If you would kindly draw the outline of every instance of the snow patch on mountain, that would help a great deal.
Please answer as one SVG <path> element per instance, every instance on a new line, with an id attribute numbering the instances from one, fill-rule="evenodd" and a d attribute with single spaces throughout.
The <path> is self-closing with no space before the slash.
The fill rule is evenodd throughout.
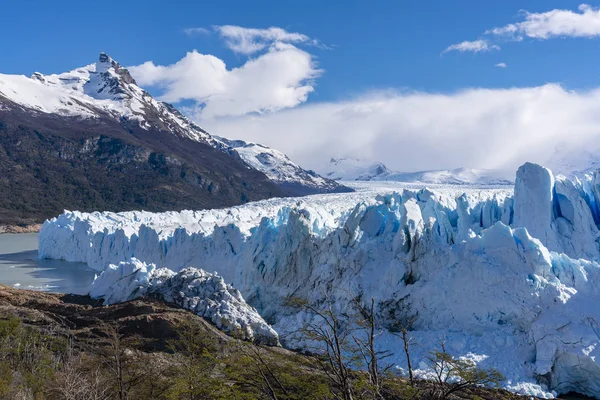
<path id="1" fill-rule="evenodd" d="M 412 183 L 435 184 L 478 185 L 510 185 L 514 183 L 512 174 L 504 171 L 487 170 L 483 169 L 461 168 L 449 170 L 438 170 L 411 172 L 398 172 L 388 169 L 383 163 L 377 162 L 368 162 L 354 158 L 332 158 L 326 170 L 323 175 L 328 178 L 340 181 L 394 181 Z"/>
<path id="2" fill-rule="evenodd" d="M 331 181 L 318 175 L 313 171 L 308 171 L 303 169 L 293 162 L 283 153 L 277 150 L 269 148 L 263 145 L 239 140 L 232 140 L 215 136 L 215 139 L 222 143 L 225 149 L 231 152 L 235 152 L 248 166 L 264 173 L 273 181 L 279 183 L 297 183 L 300 179 L 305 186 L 316 189 L 324 189 L 335 190 L 338 186 Z"/>
<path id="3" fill-rule="evenodd" d="M 116 102 L 108 100 L 96 100 L 90 97 L 65 88 L 58 89 L 48 85 L 38 79 L 32 79 L 24 76 L 6 75 L 0 74 L 0 95 L 18 104 L 36 111 L 47 113 L 52 113 L 69 116 L 77 116 L 88 118 L 96 116 L 95 109 L 102 110 L 111 114 L 115 113 L 119 115 L 127 113 L 129 111 L 120 104 Z"/>
<path id="4" fill-rule="evenodd" d="M 176 273 L 168 269 L 157 269 L 154 264 L 147 264 L 133 258 L 131 260 L 114 265 L 110 265 L 93 282 L 89 294 L 95 298 L 102 298 L 105 304 L 113 304 L 144 296 L 149 296 L 184 308 L 210 321 L 218 328 L 235 337 L 261 344 L 279 345 L 278 335 L 264 320 L 257 311 L 245 302 L 240 292 L 225 283 L 224 279 L 216 274 L 208 273 L 200 269 L 186 268 Z"/>

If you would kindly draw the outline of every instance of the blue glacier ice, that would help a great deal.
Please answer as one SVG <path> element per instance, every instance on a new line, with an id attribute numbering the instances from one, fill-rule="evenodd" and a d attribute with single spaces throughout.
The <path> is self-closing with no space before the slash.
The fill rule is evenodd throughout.
<path id="1" fill-rule="evenodd" d="M 287 347 L 303 347 L 302 341 L 291 334 L 310 317 L 285 308 L 284 299 L 292 294 L 316 302 L 331 298 L 340 312 L 350 307 L 350 297 L 375 298 L 380 325 L 386 329 L 405 314 L 416 316 L 413 333 L 419 344 L 413 351 L 420 373 L 427 375 L 426 366 L 419 361 L 444 337 L 449 350 L 457 356 L 470 357 L 483 366 L 498 368 L 507 378 L 503 385 L 512 390 L 548 398 L 571 390 L 600 398 L 600 265 L 599 231 L 600 177 L 593 173 L 571 181 L 535 164 L 527 163 L 517 170 L 514 189 L 440 187 L 431 189 L 374 186 L 354 193 L 311 196 L 299 199 L 272 199 L 227 209 L 161 213 L 135 212 L 113 213 L 107 212 L 85 213 L 68 211 L 44 224 L 40 236 L 40 256 L 83 262 L 100 272 L 117 270 L 135 258 L 138 262 L 177 273 L 190 267 L 215 272 L 234 287 L 273 327 Z M 127 300 L 140 285 L 114 285 L 97 282 L 94 286 L 94 296 Z M 379 345 L 397 353 L 396 362 L 405 367 L 396 336 L 384 333 Z"/>

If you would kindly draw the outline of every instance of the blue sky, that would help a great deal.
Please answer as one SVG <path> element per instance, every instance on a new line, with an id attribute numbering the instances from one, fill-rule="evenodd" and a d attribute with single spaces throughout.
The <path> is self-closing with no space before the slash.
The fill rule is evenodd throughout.
<path id="1" fill-rule="evenodd" d="M 230 66 L 241 65 L 244 59 L 232 53 L 213 35 L 188 36 L 183 32 L 185 28 L 233 25 L 255 28 L 281 27 L 291 32 L 300 32 L 329 46 L 330 50 L 312 49 L 320 67 L 326 70 L 309 101 L 339 99 L 367 90 L 389 88 L 437 91 L 451 91 L 466 87 L 508 87 L 560 82 L 571 88 L 583 88 L 595 85 L 599 82 L 600 40 L 573 39 L 504 44 L 501 51 L 492 51 L 485 54 L 439 54 L 450 44 L 476 38 L 487 29 L 516 21 L 522 8 L 532 12 L 541 12 L 556 8 L 575 9 L 582 1 L 511 1 L 493 2 L 476 0 L 446 1 L 316 1 L 295 2 L 267 1 L 230 1 L 212 2 L 190 1 L 168 2 L 163 1 L 89 2 L 74 1 L 48 2 L 8 2 L 2 6 L 3 22 L 0 26 L 0 37 L 13 39 L 0 41 L 0 70 L 4 73 L 60 72 L 95 60 L 99 51 L 105 51 L 125 65 L 134 65 L 149 60 L 162 64 L 171 64 L 193 49 L 220 57 Z M 501 71 L 493 65 L 505 62 L 509 67 Z"/>
<path id="2" fill-rule="evenodd" d="M 260 141 L 279 148 L 304 163 L 317 167 L 329 157 L 346 155 L 385 161 L 393 167 L 407 170 L 464 166 L 465 156 L 438 157 L 436 162 L 420 162 L 423 154 L 436 150 L 443 137 L 470 141 L 474 149 L 503 137 L 497 125 L 506 125 L 504 130 L 536 131 L 531 140 L 522 140 L 524 150 L 537 138 L 553 138 L 544 150 L 547 154 L 565 139 L 556 132 L 539 132 L 548 127 L 541 117 L 557 108 L 575 110 L 567 117 L 575 119 L 583 112 L 569 93 L 585 96 L 599 86 L 600 32 L 594 31 L 599 3 L 580 9 L 581 1 L 381 1 L 228 1 L 214 2 L 184 1 L 102 1 L 98 2 L 62 1 L 57 4 L 33 1 L 8 2 L 2 6 L 0 73 L 22 74 L 62 72 L 94 61 L 102 50 L 124 65 L 148 67 L 131 69 L 136 79 L 154 95 L 182 106 L 191 117 L 218 134 Z M 248 53 L 232 50 L 231 39 L 217 26 L 263 29 L 276 26 L 286 33 L 302 35 L 305 39 L 294 41 L 266 39 L 264 49 Z M 538 154 L 506 151 L 493 158 L 482 156 L 467 158 L 468 166 L 491 168 L 511 167 L 525 158 L 542 157 Z M 380 142 L 387 138 L 401 148 L 408 143 L 420 157 L 399 157 Z M 450 46 L 484 39 L 487 51 L 444 51 Z M 462 113 L 473 108 L 458 121 L 433 107 L 456 108 Z M 542 17 L 542 24 L 517 25 L 527 20 L 524 10 Z M 414 112 L 390 120 L 387 116 L 414 107 Z M 522 121 L 533 113 L 541 121 L 524 125 Z M 543 104 L 528 110 L 533 98 L 543 100 Z M 189 68 L 169 68 L 186 59 Z M 515 99 L 524 102 L 524 108 L 511 109 Z M 597 131 L 599 127 L 586 125 L 585 135 Z M 590 21 L 569 20 L 586 13 Z M 418 115 L 431 116 L 433 122 L 424 123 Z M 256 86 L 234 83 L 240 80 L 256 82 Z M 484 33 L 500 26 L 502 34 Z M 575 26 L 561 30 L 565 20 Z M 350 114 L 361 123 L 348 123 Z M 309 124 L 311 120 L 319 121 L 320 128 Z M 557 17 L 544 14 L 562 10 Z M 189 28 L 198 28 L 194 34 L 185 33 Z M 220 72 L 213 76 L 215 61 Z M 194 49 L 197 56 L 185 58 Z M 183 70 L 188 80 L 179 79 Z M 418 144 L 413 137 L 424 137 Z M 314 151 L 330 146 L 328 151 Z"/>

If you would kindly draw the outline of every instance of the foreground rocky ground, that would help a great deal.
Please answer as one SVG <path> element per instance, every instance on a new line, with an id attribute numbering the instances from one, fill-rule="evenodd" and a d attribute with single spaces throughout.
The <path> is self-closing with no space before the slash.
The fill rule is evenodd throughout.
<path id="1" fill-rule="evenodd" d="M 284 399 L 334 399 L 327 376 L 314 358 L 275 347 L 263 347 L 236 340 L 224 334 L 203 319 L 193 314 L 150 299 L 137 300 L 106 307 L 86 296 L 64 295 L 21 290 L 0 285 L 0 398 L 13 399 Z M 389 376 L 384 383 L 384 399 L 430 399 L 428 382 L 417 382 L 413 388 L 404 379 Z M 476 399 L 517 399 L 524 398 L 501 390 L 477 388 L 457 393 L 453 398 Z M 359 373 L 354 378 L 357 390 L 356 398 L 376 399 Z"/>

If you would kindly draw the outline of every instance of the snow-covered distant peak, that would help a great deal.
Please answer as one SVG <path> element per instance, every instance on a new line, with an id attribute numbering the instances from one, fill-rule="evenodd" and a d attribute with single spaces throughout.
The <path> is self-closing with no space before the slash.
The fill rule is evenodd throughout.
<path id="1" fill-rule="evenodd" d="M 514 172 L 482 169 L 464 168 L 456 168 L 458 169 L 423 171 L 405 173 L 399 172 L 392 172 L 382 180 L 389 180 L 403 182 L 410 182 L 431 184 L 454 185 L 512 185 L 514 182 Z"/>
<path id="2" fill-rule="evenodd" d="M 337 184 L 316 174 L 315 172 L 303 169 L 292 161 L 288 156 L 279 151 L 260 144 L 238 140 L 231 140 L 226 138 L 214 136 L 215 139 L 222 144 L 227 151 L 236 153 L 248 166 L 264 173 L 268 178 L 277 183 L 284 184 L 301 184 L 308 188 L 323 190 L 336 190 Z"/>
<path id="3" fill-rule="evenodd" d="M 560 174 L 570 178 L 581 177 L 586 174 L 592 173 L 600 170 L 600 148 L 590 147 L 590 143 L 594 143 L 594 141 L 590 141 L 583 145 L 575 145 L 567 143 L 562 143 L 557 147 L 552 155 L 545 164 L 556 174 Z"/>
<path id="4" fill-rule="evenodd" d="M 140 88 L 127 70 L 105 53 L 101 53 L 97 62 L 65 73 L 46 75 L 35 72 L 31 78 L 37 80 L 43 84 L 67 92 L 73 96 L 81 96 L 94 100 L 91 102 L 106 101 L 118 105 L 117 109 L 120 113 L 119 117 L 138 116 L 143 120 L 146 108 L 157 110 L 161 108 L 161 104 L 155 100 L 144 90 Z"/>
<path id="5" fill-rule="evenodd" d="M 322 174 L 331 179 L 343 181 L 394 181 L 412 183 L 459 185 L 508 185 L 513 183 L 515 175 L 511 172 L 481 169 L 461 168 L 446 170 L 439 170 L 408 172 L 398 172 L 390 170 L 382 162 L 372 162 L 349 157 L 345 158 L 332 158 L 327 170 Z"/>
<path id="6" fill-rule="evenodd" d="M 63 73 L 46 75 L 36 72 L 29 78 L 24 76 L 0 74 L 0 103 L 3 97 L 14 104 L 3 104 L 4 109 L 15 106 L 39 112 L 61 116 L 98 119 L 107 117 L 119 120 L 124 119 L 132 121 L 147 130 L 153 128 L 162 131 L 168 131 L 177 135 L 204 142 L 211 141 L 211 136 L 181 114 L 170 105 L 156 100 L 147 92 L 138 86 L 129 71 L 105 53 L 101 53 L 97 62 Z"/>
<path id="7" fill-rule="evenodd" d="M 144 91 L 138 87 L 129 72 L 106 54 L 101 53 L 97 62 L 64 73 L 45 75 L 36 71 L 31 77 L 8 75 L 0 75 L 0 93 L 9 100 L 24 107 L 47 113 L 69 116 L 94 117 L 100 117 L 102 112 L 117 116 L 132 116 L 136 114 L 142 114 L 139 104 L 132 104 L 132 100 L 136 103 L 143 101 Z"/>
<path id="8" fill-rule="evenodd" d="M 38 72 L 34 73 L 30 78 L 48 86 L 58 88 L 71 92 L 77 92 L 88 96 L 97 100 L 112 100 L 116 101 L 125 100 L 129 100 L 142 94 L 143 90 L 139 88 L 127 69 L 122 66 L 105 53 L 100 53 L 99 60 L 95 63 L 60 74 L 45 75 Z"/>
<path id="9" fill-rule="evenodd" d="M 103 52 L 101 52 L 98 60 L 95 65 L 96 65 L 96 72 L 101 73 L 107 72 L 110 70 L 119 71 L 124 70 L 129 77 L 130 83 L 135 83 L 129 74 L 127 70 L 123 68 L 114 60 L 110 56 Z"/>
<path id="10" fill-rule="evenodd" d="M 379 162 L 372 162 L 364 161 L 356 158 L 346 157 L 341 158 L 331 158 L 327 171 L 324 175 L 330 179 L 347 181 L 360 180 L 366 181 L 371 180 L 376 180 L 378 177 L 387 175 L 390 172 L 384 164 Z"/>

